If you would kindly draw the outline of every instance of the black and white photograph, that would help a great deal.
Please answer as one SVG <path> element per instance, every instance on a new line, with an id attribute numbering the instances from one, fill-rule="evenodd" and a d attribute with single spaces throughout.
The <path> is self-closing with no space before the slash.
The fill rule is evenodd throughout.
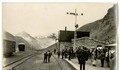
<path id="1" fill-rule="evenodd" d="M 118 35 L 118 31 L 117 33 L 118 27 L 118 3 L 110 2 L 90 2 L 92 3 L 86 2 L 2 2 L 2 53 L 2 70 L 117 70 L 118 68 Z"/>

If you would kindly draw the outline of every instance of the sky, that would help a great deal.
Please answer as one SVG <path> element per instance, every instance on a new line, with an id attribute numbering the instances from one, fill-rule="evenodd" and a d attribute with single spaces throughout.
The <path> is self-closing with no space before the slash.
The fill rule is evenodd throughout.
<path id="1" fill-rule="evenodd" d="M 19 3 L 9 3 L 6 2 L 2 3 L 2 24 L 3 30 L 7 31 L 12 34 L 15 35 L 18 33 L 23 32 L 23 31 L 28 33 L 32 36 L 46 36 L 52 33 L 54 33 L 58 34 L 59 29 L 60 30 L 64 30 L 66 25 L 68 31 L 69 30 L 73 30 L 75 29 L 74 24 L 75 26 L 75 16 L 73 15 L 66 14 L 66 12 L 75 12 L 75 9 L 77 9 L 78 16 L 77 17 L 77 23 L 79 26 L 80 27 L 84 25 L 95 21 L 103 18 L 107 12 L 107 10 L 113 6 L 115 4 L 111 3 L 81 3 L 77 2 L 71 3 L 39 3 L 23 3 L 25 2 Z M 83 16 L 79 14 L 83 13 Z"/>

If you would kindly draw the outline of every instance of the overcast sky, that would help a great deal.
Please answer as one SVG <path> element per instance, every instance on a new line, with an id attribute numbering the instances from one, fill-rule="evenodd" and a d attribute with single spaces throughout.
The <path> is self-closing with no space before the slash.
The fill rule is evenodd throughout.
<path id="1" fill-rule="evenodd" d="M 59 30 L 64 30 L 65 26 L 67 26 L 67 30 L 74 30 L 75 21 L 75 17 L 72 15 L 67 15 L 66 12 L 75 12 L 75 9 L 77 9 L 78 16 L 77 18 L 77 22 L 79 26 L 80 27 L 88 23 L 95 21 L 104 17 L 107 12 L 108 9 L 113 6 L 113 3 L 3 3 L 2 5 L 3 11 L 2 9 L 2 14 L 3 30 L 5 30 L 9 32 L 14 35 L 23 31 L 27 32 L 28 33 L 33 36 L 44 36 L 48 35 L 52 33 L 58 33 Z M 80 13 L 83 13 L 83 16 L 80 15 Z"/>

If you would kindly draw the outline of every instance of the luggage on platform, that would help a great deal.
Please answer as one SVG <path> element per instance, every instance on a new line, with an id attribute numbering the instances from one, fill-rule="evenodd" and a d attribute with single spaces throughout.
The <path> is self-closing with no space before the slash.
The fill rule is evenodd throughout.
<path id="1" fill-rule="evenodd" d="M 96 66 L 96 60 L 93 60 L 92 65 L 95 66 Z"/>

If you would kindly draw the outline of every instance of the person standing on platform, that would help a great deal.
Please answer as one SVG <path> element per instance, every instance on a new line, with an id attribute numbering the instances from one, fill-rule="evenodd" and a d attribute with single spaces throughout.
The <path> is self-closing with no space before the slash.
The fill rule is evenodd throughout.
<path id="1" fill-rule="evenodd" d="M 66 48 L 65 51 L 65 58 L 67 58 L 68 52 Z"/>
<path id="2" fill-rule="evenodd" d="M 71 46 L 68 52 L 69 54 L 69 58 L 67 59 L 71 60 L 71 57 L 73 53 L 73 48 Z"/>
<path id="3" fill-rule="evenodd" d="M 109 67 L 109 54 L 108 53 L 110 52 L 106 52 L 105 56 L 106 64 L 107 62 L 107 67 Z"/>
<path id="4" fill-rule="evenodd" d="M 54 49 L 54 54 L 56 54 L 56 49 Z"/>
<path id="5" fill-rule="evenodd" d="M 101 67 L 105 67 L 104 66 L 105 54 L 103 50 L 102 51 L 100 55 L 101 63 Z"/>
<path id="6" fill-rule="evenodd" d="M 49 49 L 48 54 L 48 62 L 50 62 L 50 57 L 51 59 L 52 54 Z"/>
<path id="7" fill-rule="evenodd" d="M 85 64 L 88 59 L 88 55 L 87 57 L 88 51 L 83 47 L 85 46 L 81 46 L 81 48 L 78 53 L 79 53 L 78 60 L 79 58 L 80 70 L 82 70 L 83 67 L 83 70 L 85 70 Z"/>
<path id="8" fill-rule="evenodd" d="M 63 48 L 62 50 L 62 60 L 64 57 L 65 52 Z"/>
<path id="9" fill-rule="evenodd" d="M 79 65 L 80 63 L 80 59 L 79 61 L 80 55 L 80 49 L 81 51 L 80 47 L 81 46 L 79 46 L 76 51 L 76 55 L 78 60 Z"/>
<path id="10" fill-rule="evenodd" d="M 92 62 L 92 66 L 96 66 L 96 58 L 97 60 L 96 54 L 96 50 L 95 48 L 92 54 L 92 60 L 93 58 Z"/>
<path id="11" fill-rule="evenodd" d="M 58 50 L 57 55 L 58 53 L 58 58 L 60 58 L 60 50 Z"/>
<path id="12" fill-rule="evenodd" d="M 44 62 L 47 63 L 47 59 L 48 53 L 46 51 L 44 54 Z"/>

